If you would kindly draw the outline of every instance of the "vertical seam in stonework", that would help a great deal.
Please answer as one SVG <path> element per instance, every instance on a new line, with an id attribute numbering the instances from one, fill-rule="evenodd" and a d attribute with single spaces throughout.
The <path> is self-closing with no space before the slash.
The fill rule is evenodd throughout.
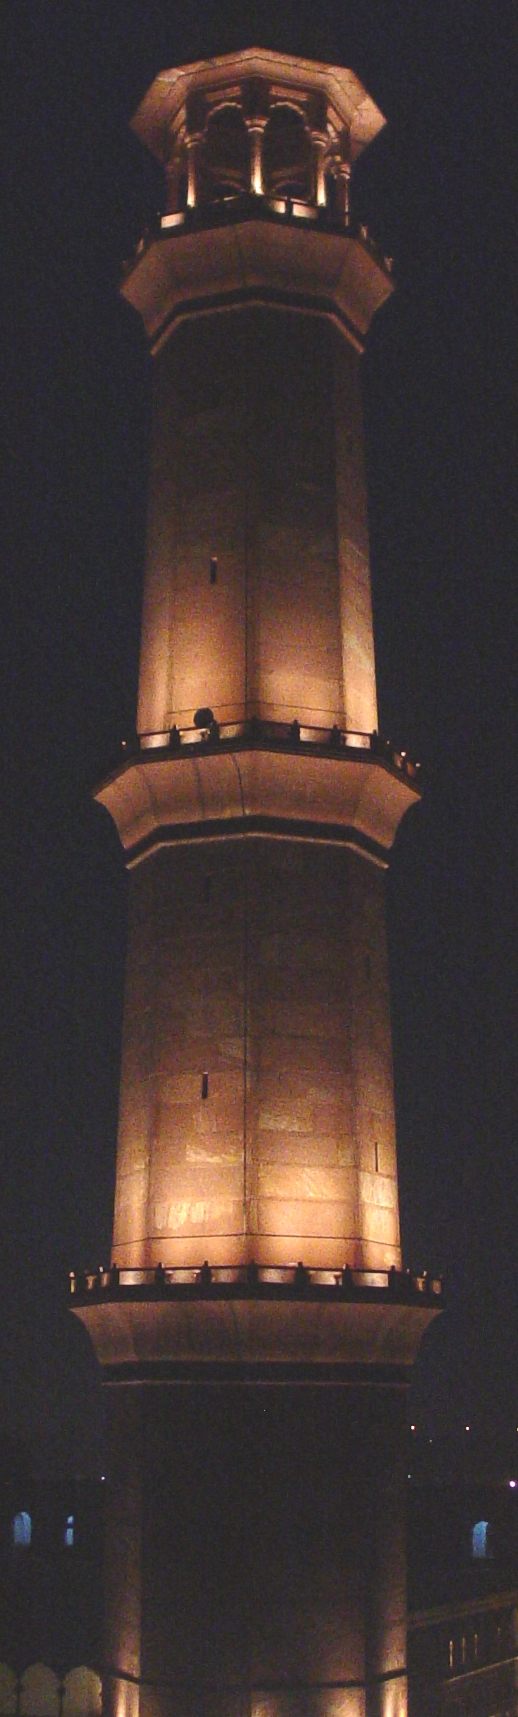
<path id="1" fill-rule="evenodd" d="M 249 589 L 249 539 L 250 517 L 249 495 L 250 467 L 249 379 L 249 321 L 245 318 L 245 362 L 244 366 L 245 440 L 244 506 L 244 711 L 246 719 L 248 711 L 249 632 L 248 619 Z"/>
<path id="2" fill-rule="evenodd" d="M 250 539 L 250 449 L 251 443 L 250 420 L 250 322 L 247 316 L 245 322 L 244 383 L 245 405 L 245 461 L 244 484 L 244 713 L 246 718 L 248 711 L 249 683 L 249 561 Z M 243 967 L 243 1210 L 242 1214 L 243 1236 L 246 1237 L 248 1229 L 248 1143 L 247 1133 L 248 1121 L 248 1034 L 249 976 L 248 953 L 249 915 L 249 846 L 245 842 L 244 857 Z M 238 761 L 234 755 L 234 762 L 238 778 L 243 822 L 246 816 L 242 777 Z M 245 268 L 238 235 L 235 237 L 242 270 L 243 286 L 245 282 Z"/>
<path id="3" fill-rule="evenodd" d="M 243 938 L 243 1103 L 243 1235 L 247 1234 L 247 1204 L 248 1182 L 247 1141 L 247 1126 L 248 1114 L 247 1091 L 248 1055 L 248 932 L 249 924 L 248 901 L 249 859 L 249 844 L 245 842 L 244 855 L 244 915 Z M 238 778 L 243 822 L 246 818 L 244 792 L 240 767 L 236 756 L 232 753 L 232 759 Z"/>
<path id="4" fill-rule="evenodd" d="M 248 946 L 249 924 L 249 877 L 250 845 L 245 841 L 244 850 L 244 919 L 243 986 L 244 990 L 243 1007 L 243 1170 L 243 1225 L 244 1233 L 248 1233 L 248 1141 L 247 1137 L 248 1115 L 248 1018 L 249 996 L 249 969 Z"/>
<path id="5" fill-rule="evenodd" d="M 158 1112 L 155 1078 L 155 1054 L 157 1012 L 156 999 L 152 1009 L 152 1020 L 147 1045 L 147 1075 L 148 1081 L 153 1078 L 152 1098 L 148 1091 L 148 1137 L 146 1203 L 146 1232 L 144 1238 L 147 1253 L 152 1233 L 154 1239 L 155 1225 L 152 1219 L 150 1200 L 152 1163 L 155 1153 Z M 156 921 L 157 881 L 157 865 L 152 866 L 152 889 L 153 927 Z"/>
<path id="6" fill-rule="evenodd" d="M 334 341 L 332 356 L 333 429 L 334 514 L 336 565 L 338 584 L 338 594 L 340 642 L 341 688 L 342 720 L 346 715 L 347 701 L 346 675 L 345 670 L 342 601 L 342 553 L 340 503 L 338 481 L 338 441 L 339 437 L 338 416 L 338 402 L 340 391 L 339 365 L 341 353 L 337 331 L 333 327 Z"/>

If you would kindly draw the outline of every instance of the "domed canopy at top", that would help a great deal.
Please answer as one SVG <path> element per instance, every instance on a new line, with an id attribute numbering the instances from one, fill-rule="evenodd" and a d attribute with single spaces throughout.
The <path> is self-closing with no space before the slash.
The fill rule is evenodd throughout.
<path id="1" fill-rule="evenodd" d="M 248 126 L 271 120 L 274 109 L 286 105 L 299 113 L 308 131 L 327 139 L 330 149 L 347 148 L 348 161 L 354 161 L 385 123 L 382 114 L 352 70 L 264 49 L 254 48 L 163 71 L 155 79 L 134 116 L 133 127 L 143 142 L 165 165 L 170 158 L 172 145 L 190 133 L 203 131 L 212 114 L 225 103 L 241 111 Z"/>

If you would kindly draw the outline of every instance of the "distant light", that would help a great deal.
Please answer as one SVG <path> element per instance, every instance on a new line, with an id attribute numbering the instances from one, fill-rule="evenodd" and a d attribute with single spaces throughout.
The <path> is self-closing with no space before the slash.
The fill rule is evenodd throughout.
<path id="1" fill-rule="evenodd" d="M 105 1475 L 101 1475 L 101 1482 L 105 1482 Z"/>
<path id="2" fill-rule="evenodd" d="M 513 1491 L 516 1487 L 516 1481 L 512 1478 L 509 1482 L 509 1488 L 513 1489 Z"/>
<path id="3" fill-rule="evenodd" d="M 412 1432 L 415 1432 L 416 1430 L 416 1425 L 412 1423 L 410 1428 Z"/>
<path id="4" fill-rule="evenodd" d="M 466 1424 L 465 1427 L 465 1431 L 468 1432 L 469 1432 L 471 1428 L 469 1424 Z"/>

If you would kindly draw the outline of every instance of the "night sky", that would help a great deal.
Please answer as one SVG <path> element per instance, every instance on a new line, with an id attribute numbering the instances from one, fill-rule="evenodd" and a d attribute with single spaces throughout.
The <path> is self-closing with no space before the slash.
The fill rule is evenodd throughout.
<path id="1" fill-rule="evenodd" d="M 1 1278 L 3 1302 L 0 1348 L 3 1428 L 26 1438 L 42 1460 L 100 1471 L 103 1421 L 95 1368 L 83 1331 L 65 1310 L 67 1269 L 107 1261 L 111 1234 L 126 905 L 124 869 L 115 830 L 89 797 L 135 717 L 150 372 L 140 321 L 117 295 L 120 266 L 161 202 L 161 175 L 127 128 L 128 118 L 159 69 L 254 42 L 353 65 L 388 118 L 388 127 L 356 170 L 355 207 L 396 261 L 397 291 L 372 328 L 365 368 L 371 495 L 371 539 L 382 730 L 422 760 L 427 788 L 399 834 L 388 886 L 401 1204 L 405 1264 L 446 1273 L 449 1309 L 431 1332 L 416 1371 L 411 1411 L 428 1430 L 456 1434 L 467 1419 L 490 1435 L 518 1426 L 517 645 L 513 284 L 518 256 L 512 176 L 515 88 L 511 18 L 472 1 L 363 0 L 355 6 L 200 6 L 196 15 L 165 0 L 78 0 L 63 6 L 30 0 L 11 19 L 5 57 L 3 271 L 5 370 L 2 393 L 8 474 L 2 606 L 3 696 L 1 868 Z"/>

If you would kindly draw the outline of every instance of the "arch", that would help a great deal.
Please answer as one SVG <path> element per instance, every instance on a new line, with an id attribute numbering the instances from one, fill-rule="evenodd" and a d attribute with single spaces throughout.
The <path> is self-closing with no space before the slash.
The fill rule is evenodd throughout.
<path id="1" fill-rule="evenodd" d="M 305 200 L 312 199 L 312 165 L 311 142 L 302 116 L 298 109 L 287 103 L 279 103 L 274 107 L 265 129 L 263 145 L 263 181 L 266 194 L 288 196 Z"/>
<path id="2" fill-rule="evenodd" d="M 52 1669 L 38 1661 L 25 1671 L 21 1681 L 20 1717 L 59 1717 L 59 1686 L 58 1677 Z"/>
<path id="3" fill-rule="evenodd" d="M 102 1689 L 100 1676 L 93 1670 L 81 1665 L 69 1671 L 65 1678 L 62 1717 L 100 1717 L 102 1706 Z"/>
<path id="4" fill-rule="evenodd" d="M 74 1544 L 74 1534 L 75 1528 L 74 1515 L 70 1513 L 67 1517 L 63 1535 L 64 1543 L 67 1548 L 71 1548 Z"/>
<path id="5" fill-rule="evenodd" d="M 203 201 L 217 200 L 248 190 L 250 178 L 250 144 L 245 122 L 240 108 L 234 103 L 227 102 L 213 110 L 208 118 L 200 166 L 200 196 Z"/>
<path id="6" fill-rule="evenodd" d="M 17 1678 L 15 1673 L 6 1663 L 0 1663 L 0 1717 L 15 1717 L 16 1705 Z"/>
<path id="7" fill-rule="evenodd" d="M 472 1526 L 471 1533 L 471 1552 L 472 1558 L 478 1560 L 487 1558 L 491 1555 L 490 1540 L 490 1524 L 487 1520 L 481 1519 Z"/>
<path id="8" fill-rule="evenodd" d="M 17 1548 L 26 1548 L 30 1546 L 32 1537 L 32 1519 L 30 1513 L 22 1509 L 14 1515 L 12 1523 L 12 1538 L 13 1546 Z"/>

